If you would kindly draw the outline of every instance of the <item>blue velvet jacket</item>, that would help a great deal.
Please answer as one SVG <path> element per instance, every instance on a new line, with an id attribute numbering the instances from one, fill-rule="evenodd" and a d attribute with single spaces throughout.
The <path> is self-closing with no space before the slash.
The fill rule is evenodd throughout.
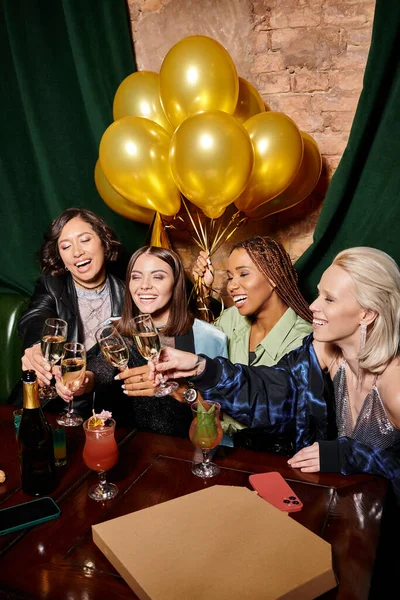
<path id="1" fill-rule="evenodd" d="M 217 400 L 228 414 L 251 429 L 246 435 L 256 432 L 261 436 L 282 438 L 290 441 L 294 452 L 317 441 L 320 445 L 320 459 L 321 471 L 338 471 L 343 474 L 364 473 L 384 476 L 392 481 L 396 495 L 400 499 L 400 444 L 393 446 L 384 450 L 366 445 L 348 437 L 337 438 L 334 401 L 330 379 L 322 372 L 312 344 L 313 336 L 309 335 L 303 341 L 303 345 L 283 357 L 275 366 L 269 367 L 264 366 L 252 367 L 232 363 L 226 359 L 218 357 L 212 360 L 206 357 L 206 367 L 202 375 L 191 379 L 205 399 Z"/>

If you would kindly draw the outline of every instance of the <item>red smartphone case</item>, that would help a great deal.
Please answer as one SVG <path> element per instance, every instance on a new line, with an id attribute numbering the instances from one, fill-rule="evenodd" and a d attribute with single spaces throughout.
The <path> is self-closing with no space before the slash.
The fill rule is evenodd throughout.
<path id="1" fill-rule="evenodd" d="M 261 497 L 281 511 L 290 512 L 296 512 L 302 510 L 303 506 L 301 501 L 279 472 L 267 472 L 269 473 L 254 474 L 249 476 L 249 481 L 251 485 Z"/>

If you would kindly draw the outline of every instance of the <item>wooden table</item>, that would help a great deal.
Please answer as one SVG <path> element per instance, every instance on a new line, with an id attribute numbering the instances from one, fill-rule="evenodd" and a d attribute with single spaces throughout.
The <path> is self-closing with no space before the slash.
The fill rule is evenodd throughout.
<path id="1" fill-rule="evenodd" d="M 247 486 L 249 473 L 277 470 L 287 479 L 304 504 L 302 511 L 290 516 L 332 544 L 334 568 L 339 582 L 339 587 L 324 595 L 324 599 L 333 598 L 362 600 L 367 598 L 377 549 L 387 482 L 381 478 L 362 475 L 345 477 L 334 474 L 302 474 L 289 468 L 284 457 L 245 450 L 220 447 L 214 458 L 221 468 L 220 476 L 204 482 L 191 474 L 192 445 L 191 441 L 118 427 L 116 434 L 121 455 L 118 462 L 107 478 L 118 485 L 120 493 L 114 500 L 101 504 L 87 497 L 89 487 L 97 481 L 97 475 L 87 469 L 82 460 L 84 431 L 80 428 L 67 428 L 68 464 L 60 470 L 60 485 L 52 495 L 62 509 L 61 517 L 30 529 L 0 537 L 0 598 L 25 599 L 30 598 L 104 600 L 137 598 L 92 541 L 91 525 L 135 511 L 215 484 Z M 7 481 L 0 485 L 0 508 L 32 499 L 20 490 L 18 455 L 12 419 L 12 407 L 4 406 L 0 408 L 0 466 L 7 474 Z"/>

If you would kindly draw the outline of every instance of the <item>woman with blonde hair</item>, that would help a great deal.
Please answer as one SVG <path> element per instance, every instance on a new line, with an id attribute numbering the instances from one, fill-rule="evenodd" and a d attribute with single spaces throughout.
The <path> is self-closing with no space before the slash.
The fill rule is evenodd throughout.
<path id="1" fill-rule="evenodd" d="M 287 463 L 305 472 L 336 471 L 346 474 L 361 472 L 382 475 L 392 480 L 396 492 L 400 495 L 400 373 L 399 350 L 400 308 L 400 276 L 397 264 L 384 252 L 371 248 L 350 248 L 339 253 L 324 273 L 318 286 L 318 297 L 311 305 L 314 333 L 306 338 L 301 347 L 289 353 L 274 367 L 247 367 L 219 358 L 213 360 L 168 349 L 163 363 L 156 366 L 157 370 L 172 377 L 190 377 L 206 399 L 218 399 L 224 411 L 267 437 L 278 434 L 292 441 L 295 453 Z M 332 398 L 329 392 L 332 384 L 334 393 Z"/>

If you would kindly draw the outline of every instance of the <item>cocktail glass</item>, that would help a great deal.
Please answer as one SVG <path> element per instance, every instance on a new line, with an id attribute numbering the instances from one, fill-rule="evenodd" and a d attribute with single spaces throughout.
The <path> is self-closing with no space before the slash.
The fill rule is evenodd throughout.
<path id="1" fill-rule="evenodd" d="M 219 474 L 220 470 L 218 466 L 210 461 L 210 450 L 216 447 L 221 442 L 223 434 L 220 421 L 220 403 L 211 403 L 203 401 L 204 402 L 194 402 L 191 407 L 193 418 L 189 431 L 189 436 L 194 446 L 202 451 L 203 459 L 202 463 L 194 463 L 192 469 L 192 473 L 201 478 L 210 478 Z"/>
<path id="2" fill-rule="evenodd" d="M 114 436 L 116 423 L 114 419 L 108 419 L 103 425 L 89 428 L 89 419 L 83 423 L 86 438 L 83 453 L 83 459 L 87 467 L 97 472 L 99 476 L 99 483 L 91 487 L 88 493 L 89 497 L 97 501 L 102 501 L 114 498 L 118 493 L 118 488 L 115 484 L 106 482 L 106 472 L 114 466 L 117 462 L 119 453 L 117 444 Z"/>

